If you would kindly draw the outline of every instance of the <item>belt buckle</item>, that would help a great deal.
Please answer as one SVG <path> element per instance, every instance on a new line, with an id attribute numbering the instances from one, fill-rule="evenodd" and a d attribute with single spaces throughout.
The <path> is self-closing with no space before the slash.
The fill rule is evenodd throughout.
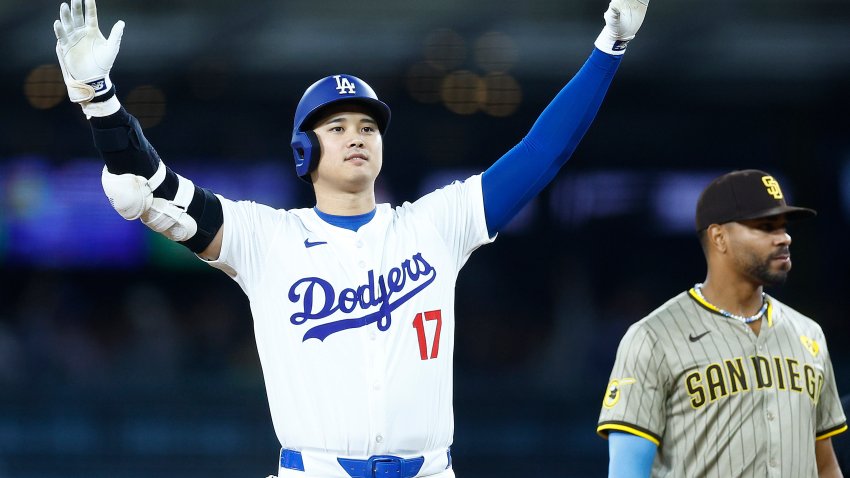
<path id="1" fill-rule="evenodd" d="M 370 457 L 367 461 L 368 468 L 371 473 L 370 477 L 377 478 L 403 478 L 402 471 L 402 458 L 396 456 L 386 455 L 376 455 Z"/>

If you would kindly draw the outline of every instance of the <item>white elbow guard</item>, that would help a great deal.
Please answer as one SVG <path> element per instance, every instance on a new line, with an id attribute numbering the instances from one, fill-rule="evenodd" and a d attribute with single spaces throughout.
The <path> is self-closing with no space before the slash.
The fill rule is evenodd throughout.
<path id="1" fill-rule="evenodd" d="M 197 231 L 197 222 L 186 212 L 194 196 L 195 188 L 191 181 L 178 175 L 179 183 L 177 191 L 173 200 L 154 197 L 153 192 L 165 179 L 167 169 L 161 160 L 157 172 L 149 179 L 131 174 L 117 175 L 110 173 L 105 166 L 102 173 L 102 183 L 105 193 L 111 204 L 122 217 L 128 220 L 141 219 L 143 223 L 153 230 L 164 235 L 174 241 L 185 241 L 193 237 Z"/>
<path id="2" fill-rule="evenodd" d="M 136 220 L 151 207 L 153 200 L 153 191 L 165 180 L 166 170 L 164 163 L 160 161 L 159 167 L 153 176 L 149 179 L 133 174 L 126 174 L 116 175 L 109 172 L 105 165 L 102 171 L 102 185 L 109 202 L 120 215 L 127 220 Z"/>

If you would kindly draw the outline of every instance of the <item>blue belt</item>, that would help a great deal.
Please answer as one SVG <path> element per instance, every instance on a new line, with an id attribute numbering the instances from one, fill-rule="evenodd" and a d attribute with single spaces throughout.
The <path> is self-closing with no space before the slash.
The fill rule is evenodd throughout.
<path id="1" fill-rule="evenodd" d="M 376 455 L 366 459 L 337 458 L 338 462 L 351 478 L 414 478 L 424 464 L 424 457 L 409 458 L 407 459 L 395 456 L 385 455 Z M 280 467 L 298 471 L 305 471 L 302 455 L 298 451 L 282 448 L 280 458 Z M 448 459 L 451 464 L 450 451 L 447 451 Z"/>
<path id="2" fill-rule="evenodd" d="M 419 457 L 407 459 L 388 455 L 376 455 L 365 460 L 337 458 L 339 463 L 352 478 L 414 478 L 424 464 L 424 457 Z"/>

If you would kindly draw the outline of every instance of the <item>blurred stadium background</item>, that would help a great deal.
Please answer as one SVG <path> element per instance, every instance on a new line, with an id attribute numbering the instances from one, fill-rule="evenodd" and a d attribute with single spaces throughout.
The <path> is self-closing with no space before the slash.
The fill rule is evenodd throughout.
<path id="1" fill-rule="evenodd" d="M 607 461 L 606 443 L 595 435 L 595 420 L 618 342 L 627 327 L 675 294 L 704 278 L 704 261 L 692 230 L 693 208 L 699 191 L 712 177 L 735 168 L 763 168 L 778 176 L 790 201 L 819 210 L 819 218 L 792 229 L 795 268 L 787 285 L 768 291 L 821 322 L 829 339 L 840 393 L 850 393 L 850 332 L 847 270 L 850 265 L 850 122 L 850 61 L 845 53 L 850 13 L 839 0 L 654 0 L 642 31 L 629 50 L 595 123 L 562 173 L 494 243 L 475 253 L 459 278 L 457 308 L 455 469 L 460 477 L 604 477 Z M 99 181 L 100 163 L 79 107 L 69 104 L 56 64 L 52 26 L 59 2 L 0 0 L 0 86 L 3 92 L 0 127 L 0 478 L 57 477 L 261 477 L 274 472 L 278 449 L 269 418 L 247 302 L 236 283 L 140 225 L 122 221 L 104 199 Z M 601 26 L 606 1 L 344 1 L 100 0 L 100 27 L 106 31 L 120 18 L 128 24 L 112 78 L 126 107 L 143 121 L 147 135 L 170 166 L 196 182 L 234 199 L 252 199 L 282 208 L 311 206 L 311 190 L 295 179 L 288 142 L 294 108 L 304 88 L 318 78 L 341 71 L 369 80 L 393 111 L 379 188 L 382 200 L 399 204 L 456 178 L 483 170 L 522 137 L 548 101 L 583 63 Z"/>

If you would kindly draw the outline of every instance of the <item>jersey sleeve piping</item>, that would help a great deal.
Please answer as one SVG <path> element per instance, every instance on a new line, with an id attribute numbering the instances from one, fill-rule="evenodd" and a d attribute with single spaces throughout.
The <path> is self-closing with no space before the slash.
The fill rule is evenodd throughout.
<path id="1" fill-rule="evenodd" d="M 816 435 L 816 441 L 823 440 L 839 434 L 843 433 L 848 430 L 848 426 L 846 422 L 842 424 L 831 428 L 817 434 Z"/>
<path id="2" fill-rule="evenodd" d="M 608 438 L 608 433 L 611 431 L 620 431 L 629 433 L 646 439 L 652 442 L 657 446 L 660 446 L 660 437 L 653 433 L 645 429 L 626 422 L 614 421 L 607 421 L 599 424 L 597 428 L 597 434 L 606 439 Z"/>

